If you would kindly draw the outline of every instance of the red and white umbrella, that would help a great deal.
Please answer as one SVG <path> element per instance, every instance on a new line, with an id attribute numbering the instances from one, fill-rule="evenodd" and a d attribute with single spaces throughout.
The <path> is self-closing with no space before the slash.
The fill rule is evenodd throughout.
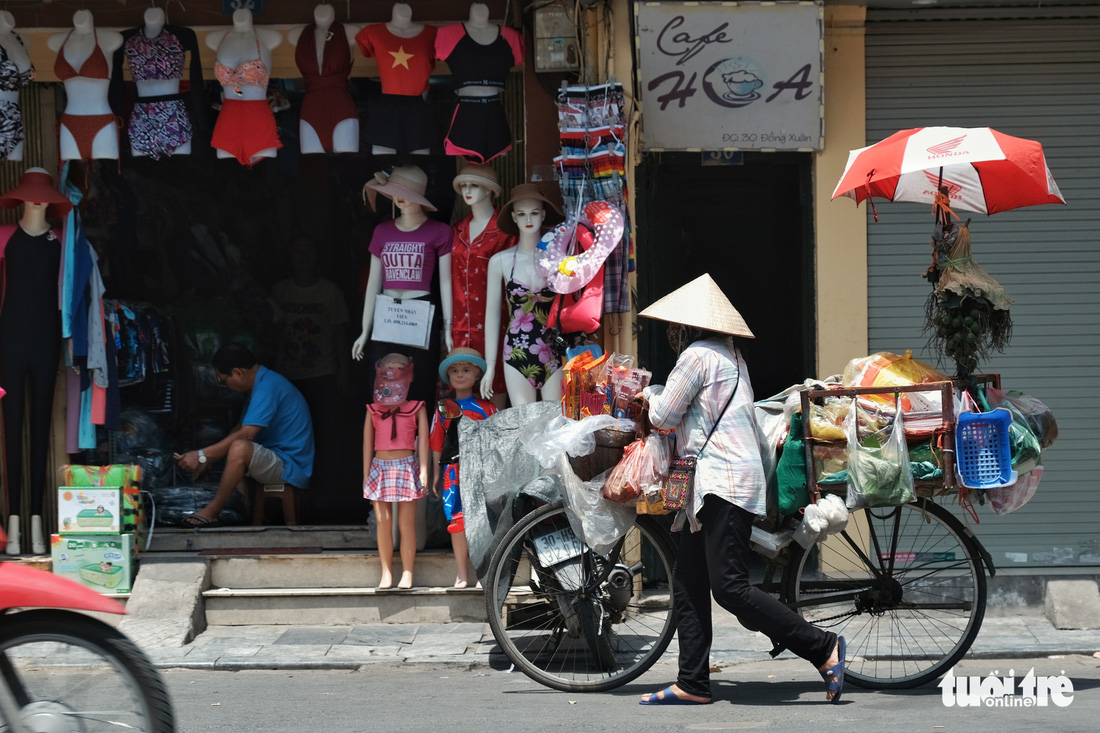
<path id="1" fill-rule="evenodd" d="M 950 207 L 988 214 L 1039 204 L 1065 203 L 1046 163 L 1041 144 L 1035 141 L 1009 136 L 989 128 L 926 127 L 900 131 L 873 145 L 850 152 L 846 169 L 831 198 L 846 196 L 858 202 L 871 198 L 933 204 L 938 187 L 946 187 Z"/>

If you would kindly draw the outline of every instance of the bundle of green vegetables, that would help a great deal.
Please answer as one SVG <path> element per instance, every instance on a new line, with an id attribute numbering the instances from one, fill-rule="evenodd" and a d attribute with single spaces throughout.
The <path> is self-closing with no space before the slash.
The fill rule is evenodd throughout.
<path id="1" fill-rule="evenodd" d="M 935 263 L 939 273 L 938 281 L 926 304 L 926 329 L 930 347 L 956 362 L 956 376 L 968 377 L 977 371 L 980 361 L 988 359 L 994 350 L 1002 351 L 1011 338 L 1012 321 L 1009 311 L 1013 301 L 1001 285 L 978 264 L 971 254 L 970 220 L 960 226 L 949 251 Z"/>

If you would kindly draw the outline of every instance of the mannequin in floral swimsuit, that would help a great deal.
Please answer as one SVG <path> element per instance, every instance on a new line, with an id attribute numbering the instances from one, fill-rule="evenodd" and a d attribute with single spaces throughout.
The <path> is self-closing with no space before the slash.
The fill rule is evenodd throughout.
<path id="1" fill-rule="evenodd" d="M 211 32 L 205 39 L 206 45 L 216 51 L 215 75 L 223 89 L 224 101 L 215 126 L 211 143 L 220 158 L 236 157 L 242 165 L 250 166 L 266 157 L 274 157 L 282 144 L 278 136 L 274 116 L 267 102 L 267 90 L 272 50 L 282 42 L 282 34 L 272 29 L 255 27 L 250 10 L 236 10 L 233 15 L 232 29 Z"/>
<path id="2" fill-rule="evenodd" d="M 486 298 L 486 333 L 495 333 L 499 329 L 502 304 L 506 296 L 509 316 L 504 338 L 504 373 L 510 402 L 514 406 L 541 400 L 558 401 L 561 397 L 560 362 L 552 352 L 547 326 L 550 308 L 555 296 L 535 270 L 535 252 L 547 215 L 547 204 L 559 218 L 561 213 L 534 184 L 521 184 L 513 189 L 498 218 L 498 226 L 504 232 L 518 234 L 518 244 L 493 256 L 490 260 Z M 486 399 L 492 399 L 492 386 L 497 354 L 497 343 L 489 338 L 486 342 L 486 370 L 481 382 L 481 394 Z"/>

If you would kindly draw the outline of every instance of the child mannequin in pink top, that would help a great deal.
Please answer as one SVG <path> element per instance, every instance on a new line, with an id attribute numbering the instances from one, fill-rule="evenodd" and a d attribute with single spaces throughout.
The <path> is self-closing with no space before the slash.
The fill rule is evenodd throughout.
<path id="1" fill-rule="evenodd" d="M 394 353 L 383 357 L 377 362 L 373 404 L 369 404 L 363 433 L 364 498 L 372 500 L 377 530 L 377 541 L 382 570 L 379 588 L 388 589 L 393 585 L 393 504 L 397 505 L 402 573 L 397 587 L 403 589 L 412 588 L 416 545 L 415 513 L 416 501 L 425 496 L 428 484 L 429 448 L 429 427 L 424 401 L 408 401 L 408 392 L 413 376 L 413 363 L 408 357 Z"/>

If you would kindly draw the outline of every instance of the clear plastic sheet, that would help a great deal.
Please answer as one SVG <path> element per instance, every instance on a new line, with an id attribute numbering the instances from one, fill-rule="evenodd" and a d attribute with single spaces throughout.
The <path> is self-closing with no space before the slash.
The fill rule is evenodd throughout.
<path id="1" fill-rule="evenodd" d="M 542 503 L 557 501 L 562 498 L 562 488 L 558 476 L 542 476 L 540 462 L 522 448 L 522 441 L 529 436 L 544 433 L 551 420 L 560 415 L 560 405 L 552 402 L 536 402 L 504 410 L 486 420 L 462 420 L 459 424 L 459 441 L 461 448 L 461 487 L 469 555 L 479 579 L 485 579 L 493 551 L 517 520 Z"/>
<path id="2" fill-rule="evenodd" d="M 566 515 L 575 534 L 598 554 L 606 554 L 621 537 L 634 525 L 637 515 L 633 503 L 622 504 L 602 498 L 602 488 L 610 471 L 600 474 L 590 481 L 581 481 L 573 471 L 566 456 L 562 455 L 558 459 L 554 469 L 562 483 Z"/>
<path id="3" fill-rule="evenodd" d="M 558 458 L 566 454 L 576 457 L 592 454 L 596 447 L 595 432 L 607 428 L 633 433 L 636 425 L 633 420 L 617 418 L 607 415 L 593 415 L 576 421 L 558 414 L 541 431 L 530 431 L 522 443 L 524 450 L 538 459 L 543 467 L 548 469 L 556 465 Z"/>

